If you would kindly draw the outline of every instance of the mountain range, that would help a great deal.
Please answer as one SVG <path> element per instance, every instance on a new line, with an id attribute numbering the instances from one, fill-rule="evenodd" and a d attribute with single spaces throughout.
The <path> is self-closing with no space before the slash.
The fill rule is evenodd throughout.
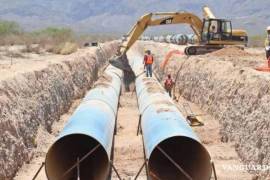
<path id="1" fill-rule="evenodd" d="M 202 17 L 202 6 L 207 5 L 211 8 L 215 15 L 219 18 L 224 18 L 232 20 L 233 28 L 244 28 L 251 34 L 259 34 L 263 33 L 268 25 L 270 25 L 270 0 L 184 0 L 101 0 L 0 0 L 0 19 L 16 21 L 27 31 L 34 30 L 50 26 L 57 26 L 70 27 L 76 31 L 86 33 L 90 32 L 95 33 L 116 33 L 121 34 L 127 32 L 140 16 L 148 12 L 179 11 L 188 11 Z M 172 33 L 179 32 L 181 33 L 192 32 L 188 25 L 172 25 L 169 27 L 163 27 L 151 28 L 146 32 L 155 34 L 162 33 Z"/>

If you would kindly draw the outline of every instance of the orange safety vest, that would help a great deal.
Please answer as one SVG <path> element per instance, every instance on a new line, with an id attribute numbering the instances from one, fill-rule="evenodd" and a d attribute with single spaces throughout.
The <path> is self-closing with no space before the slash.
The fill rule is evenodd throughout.
<path id="1" fill-rule="evenodd" d="M 145 64 L 153 64 L 153 56 L 151 55 L 145 55 Z"/>

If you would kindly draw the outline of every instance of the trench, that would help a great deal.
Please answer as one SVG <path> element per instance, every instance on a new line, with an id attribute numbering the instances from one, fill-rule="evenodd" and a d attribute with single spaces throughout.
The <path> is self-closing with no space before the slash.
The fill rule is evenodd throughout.
<path id="1" fill-rule="evenodd" d="M 255 73 L 249 68 L 236 66 L 228 62 L 210 62 L 207 57 L 200 56 L 198 59 L 190 59 L 190 62 L 185 62 L 186 66 L 180 73 L 180 77 L 176 83 L 176 88 L 175 95 L 179 96 L 179 107 L 184 102 L 190 103 L 197 112 L 203 113 L 207 113 L 205 127 L 201 128 L 193 128 L 199 135 L 207 149 L 210 149 L 211 153 L 215 159 L 220 160 L 220 163 L 233 163 L 239 165 L 250 162 L 257 163 L 269 163 L 267 152 L 269 140 L 266 134 L 269 133 L 269 115 L 266 110 L 269 95 L 265 96 L 268 91 L 269 80 L 265 77 Z M 114 149 L 115 153 L 115 165 L 123 177 L 128 179 L 134 177 L 143 161 L 143 151 L 141 138 L 136 136 L 136 130 L 138 119 L 138 112 L 134 94 L 130 93 L 123 93 L 120 99 L 120 105 L 117 123 L 118 133 L 115 137 L 115 145 Z M 146 43 L 142 44 L 138 43 L 134 48 L 138 53 L 143 53 L 145 48 L 151 49 L 156 55 L 157 59 L 161 60 L 167 50 L 171 50 L 171 46 L 154 43 Z M 178 62 L 176 58 L 168 68 L 165 73 L 172 73 L 174 78 L 177 70 L 185 60 Z M 234 175 L 229 177 L 240 179 L 253 179 L 245 172 L 229 172 Z M 254 113 L 246 113 L 254 102 L 251 100 L 258 101 L 255 105 L 255 110 L 262 109 L 261 111 Z M 228 75 L 231 71 L 240 77 L 219 77 L 225 71 Z M 220 168 L 218 172 L 222 174 L 220 179 L 229 179 Z M 240 98 L 249 98 L 247 105 L 244 105 Z M 262 179 L 269 176 L 267 173 L 257 175 Z M 157 70 L 161 80 L 165 74 Z M 258 127 L 255 129 L 254 125 L 258 126 L 263 129 L 263 133 L 259 132 Z M 248 89 L 252 89 L 252 93 L 248 94 L 244 94 Z M 227 151 L 233 151 L 232 155 L 222 151 L 225 149 Z M 145 171 L 140 178 L 145 180 Z M 214 70 L 210 71 L 212 66 L 218 67 Z M 211 146 L 218 142 L 218 147 Z M 216 69 L 225 69 L 221 71 L 216 72 Z M 220 88 L 227 92 L 221 93 Z M 242 127 L 239 121 L 244 122 Z M 112 178 L 117 179 L 114 173 Z M 252 82 L 246 83 L 247 82 L 250 78 Z M 260 83 L 256 84 L 258 78 Z M 256 121 L 255 117 L 261 121 Z M 259 144 L 257 139 L 261 139 Z M 234 148 L 238 154 L 234 153 Z M 227 91 L 226 86 L 230 87 Z M 241 107 L 237 107 L 237 105 L 242 105 Z M 214 136 L 213 139 L 208 136 Z M 252 122 L 249 125 L 248 121 Z M 237 89 L 240 89 L 238 93 Z"/>
<path id="2" fill-rule="evenodd" d="M 127 118 L 123 119 L 123 116 L 118 116 L 117 120 L 127 121 L 129 124 L 133 124 L 133 136 L 126 132 L 131 131 L 131 126 L 124 134 L 120 133 L 125 139 L 130 141 L 127 145 L 137 144 L 138 147 L 133 146 L 128 149 L 118 138 L 118 131 L 114 142 L 112 131 L 116 116 L 118 97 L 114 93 L 114 89 L 119 96 L 119 79 L 122 75 L 118 74 L 116 77 L 112 71 L 119 71 L 114 67 L 108 66 L 104 72 L 109 76 L 102 75 L 85 97 L 82 103 L 78 107 L 63 130 L 61 132 L 56 141 L 52 144 L 47 153 L 45 163 L 46 174 L 49 179 L 58 179 L 62 177 L 65 179 L 75 179 L 78 172 L 81 179 L 105 179 L 108 174 L 109 161 L 105 159 L 110 159 L 111 153 L 115 147 L 120 146 L 128 152 L 123 155 L 114 154 L 112 160 L 118 162 L 122 156 L 124 163 L 129 163 L 124 169 L 132 168 L 129 166 L 136 161 L 143 164 L 142 157 L 143 153 L 138 153 L 143 150 L 148 161 L 149 175 L 153 178 L 157 176 L 162 179 L 166 178 L 173 179 L 182 179 L 186 176 L 177 170 L 170 161 L 166 160 L 166 156 L 159 152 L 158 149 L 163 149 L 179 164 L 195 179 L 209 179 L 211 175 L 211 167 L 209 154 L 200 143 L 196 136 L 170 98 L 160 84 L 155 78 L 148 78 L 142 74 L 135 80 L 137 99 L 142 119 L 142 136 L 136 137 L 136 123 L 138 125 L 138 115 L 133 118 Z M 129 55 L 130 61 L 134 61 L 132 67 L 134 71 L 138 68 L 142 68 L 141 62 L 142 56 Z M 134 151 L 138 152 L 132 163 L 126 157 L 131 156 L 130 151 Z M 80 159 L 86 159 L 77 167 L 81 169 L 76 171 L 74 164 Z M 144 136 L 144 148 L 137 140 Z M 135 176 L 134 171 L 126 177 L 130 178 Z M 92 153 L 92 148 L 94 153 L 84 158 L 88 151 Z M 192 158 L 188 155 L 190 151 L 195 154 Z M 150 139 L 154 140 L 154 144 L 149 146 Z M 155 96 L 159 96 L 161 101 L 156 101 Z M 197 163 L 197 172 L 192 168 Z M 96 146 L 105 151 L 95 150 Z M 163 109 L 168 106 L 169 111 Z M 175 131 L 170 131 L 173 127 Z M 152 132 L 155 129 L 159 131 Z M 127 112 L 129 108 L 125 108 Z M 151 124 L 155 124 L 155 128 Z M 146 130 L 150 127 L 150 131 Z M 164 167 L 167 170 L 163 171 Z M 140 166 L 137 164 L 139 170 Z M 133 109 L 136 109 L 133 105 Z"/>

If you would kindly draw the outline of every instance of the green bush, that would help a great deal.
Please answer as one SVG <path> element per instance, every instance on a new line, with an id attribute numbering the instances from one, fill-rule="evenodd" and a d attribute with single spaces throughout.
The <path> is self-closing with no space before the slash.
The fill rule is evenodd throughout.
<path id="1" fill-rule="evenodd" d="M 0 20 L 0 34 L 1 36 L 5 35 L 16 34 L 20 34 L 22 31 L 21 27 L 15 22 L 10 21 L 6 21 Z"/>
<path id="2" fill-rule="evenodd" d="M 54 43 L 58 44 L 69 41 L 73 41 L 75 40 L 75 36 L 73 31 L 71 29 L 67 28 L 62 28 L 48 27 L 48 28 L 37 31 L 32 33 L 32 36 L 40 41 L 44 41 L 48 43 Z"/>
<path id="3" fill-rule="evenodd" d="M 25 45 L 26 49 L 25 48 L 25 53 L 32 52 L 37 53 L 44 52 L 41 50 L 58 54 L 69 54 L 75 52 L 79 46 L 83 47 L 85 43 L 90 42 L 103 42 L 115 39 L 117 39 L 117 35 L 105 34 L 91 34 L 77 35 L 69 28 L 64 28 L 50 27 L 43 29 L 31 32 L 25 32 L 16 22 L 0 20 L 0 45 Z M 34 47 L 33 44 L 39 45 Z"/>

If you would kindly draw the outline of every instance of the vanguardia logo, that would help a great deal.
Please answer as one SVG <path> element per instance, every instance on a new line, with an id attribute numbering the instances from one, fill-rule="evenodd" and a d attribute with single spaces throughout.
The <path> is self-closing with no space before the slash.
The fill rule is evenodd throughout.
<path id="1" fill-rule="evenodd" d="M 222 168 L 227 171 L 269 171 L 270 169 L 270 165 L 256 165 L 252 164 L 246 165 L 230 165 L 226 164 L 228 165 L 222 165 Z"/>

